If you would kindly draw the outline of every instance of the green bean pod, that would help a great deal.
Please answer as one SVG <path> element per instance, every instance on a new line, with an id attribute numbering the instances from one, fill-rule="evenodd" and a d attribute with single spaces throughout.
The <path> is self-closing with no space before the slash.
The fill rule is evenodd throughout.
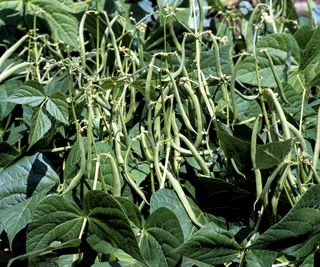
<path id="1" fill-rule="evenodd" d="M 195 112 L 197 127 L 197 135 L 194 145 L 196 148 L 201 144 L 202 138 L 202 134 L 203 126 L 201 109 L 198 97 L 196 95 L 194 90 L 190 87 L 188 83 L 184 82 L 182 84 L 186 92 L 187 92 L 191 99 L 192 100 Z"/>
<path id="2" fill-rule="evenodd" d="M 0 58 L 0 69 L 4 63 L 17 49 L 29 36 L 30 35 L 26 35 L 24 36 L 17 41 L 17 42 L 4 52 Z"/>
<path id="3" fill-rule="evenodd" d="M 109 159 L 111 167 L 112 174 L 113 180 L 113 196 L 118 197 L 116 196 L 121 196 L 121 182 L 119 170 L 118 166 L 115 159 L 113 155 L 109 153 L 108 155 L 107 153 L 107 158 Z"/>
<path id="4" fill-rule="evenodd" d="M 146 198 L 144 193 L 143 192 L 135 182 L 131 176 L 130 175 L 128 169 L 128 162 L 129 156 L 133 142 L 134 141 L 131 141 L 127 149 L 124 159 L 123 169 L 124 171 L 124 176 L 126 180 L 132 187 L 136 192 L 145 202 L 149 204 Z"/>
<path id="5" fill-rule="evenodd" d="M 232 105 L 233 111 L 233 122 L 234 124 L 238 117 L 238 109 L 236 101 L 235 92 L 235 85 L 236 77 L 239 66 L 242 61 L 243 57 L 246 54 L 241 54 L 237 61 L 232 70 L 232 72 L 230 84 L 230 92 Z"/>
<path id="6" fill-rule="evenodd" d="M 267 50 L 263 50 L 264 54 L 267 56 L 271 69 L 277 85 L 280 96 L 283 101 L 288 104 L 289 103 L 285 95 L 283 86 L 277 73 L 274 66 L 273 61 L 268 51 Z"/>
<path id="7" fill-rule="evenodd" d="M 181 57 L 180 64 L 178 70 L 171 74 L 171 76 L 169 76 L 163 79 L 163 81 L 167 82 L 173 79 L 174 79 L 180 75 L 183 70 L 183 69 L 185 66 L 186 55 L 185 54 L 185 43 L 187 35 L 188 34 L 184 34 L 184 35 L 181 47 Z"/>
<path id="8" fill-rule="evenodd" d="M 187 146 L 192 153 L 192 154 L 198 162 L 202 170 L 204 175 L 209 176 L 211 175 L 210 172 L 209 168 L 207 167 L 206 163 L 202 157 L 200 155 L 197 150 L 193 145 L 183 134 L 179 133 L 179 137 Z"/>
<path id="9" fill-rule="evenodd" d="M 194 129 L 184 109 L 180 96 L 176 83 L 171 74 L 168 71 L 168 74 L 171 79 L 173 90 L 175 97 L 175 98 L 177 102 L 177 106 L 183 121 L 188 129 L 195 133 L 197 133 Z"/>
<path id="10" fill-rule="evenodd" d="M 167 177 L 178 196 L 186 211 L 189 217 L 195 225 L 196 225 L 201 228 L 204 226 L 198 221 L 198 220 L 187 198 L 178 180 L 168 171 L 166 171 Z M 161 164 L 163 163 L 159 163 L 159 165 L 163 172 L 165 169 L 165 167 Z"/>
<path id="11" fill-rule="evenodd" d="M 263 188 L 262 183 L 262 179 L 260 169 L 257 168 L 256 163 L 256 153 L 257 141 L 257 137 L 259 129 L 260 116 L 258 116 L 256 120 L 252 131 L 251 140 L 251 159 L 255 176 L 256 184 L 256 189 L 257 199 L 260 198 L 262 191 Z"/>

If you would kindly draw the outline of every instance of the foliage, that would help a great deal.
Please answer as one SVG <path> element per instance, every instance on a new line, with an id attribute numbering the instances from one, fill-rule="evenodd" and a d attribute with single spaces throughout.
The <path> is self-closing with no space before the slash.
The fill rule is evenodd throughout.
<path id="1" fill-rule="evenodd" d="M 260 1 L 254 6 L 245 1 L 233 6 L 227 1 L 144 1 L 0 0 L 0 242 L 0 265 L 15 266 L 215 266 L 315 266 L 319 260 L 320 230 L 320 172 L 319 153 L 320 149 L 319 30 L 312 17 L 300 19 L 295 12 L 292 1 Z"/>

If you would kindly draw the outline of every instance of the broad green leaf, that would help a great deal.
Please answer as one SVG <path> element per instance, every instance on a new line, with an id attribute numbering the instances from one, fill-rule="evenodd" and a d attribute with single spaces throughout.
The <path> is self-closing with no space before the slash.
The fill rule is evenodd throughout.
<path id="1" fill-rule="evenodd" d="M 306 46 L 302 56 L 302 59 L 299 68 L 299 70 L 303 70 L 315 59 L 319 56 L 320 52 L 319 41 L 320 43 L 320 27 L 318 26 L 317 26 L 310 40 Z"/>
<path id="2" fill-rule="evenodd" d="M 320 62 L 317 60 L 313 60 L 303 71 L 303 75 L 305 82 L 306 85 L 311 86 L 312 86 L 312 84 L 317 82 L 320 70 Z M 299 72 L 299 74 L 301 78 L 301 74 Z"/>
<path id="3" fill-rule="evenodd" d="M 23 7 L 23 2 L 18 0 L 1 0 L 0 3 L 0 10 L 8 9 L 12 9 L 22 11 Z"/>
<path id="4" fill-rule="evenodd" d="M 132 162 L 128 164 L 128 171 L 130 175 L 135 181 L 137 185 L 138 186 L 142 183 L 149 174 L 150 172 L 149 162 L 138 161 L 140 162 Z"/>
<path id="5" fill-rule="evenodd" d="M 162 207 L 168 208 L 170 210 L 175 214 L 179 221 L 179 223 L 182 229 L 184 236 L 185 240 L 189 236 L 191 231 L 192 231 L 193 225 L 188 215 L 178 197 L 174 191 L 173 190 L 165 189 L 161 189 L 152 194 L 150 202 L 150 213 L 152 213 Z"/>
<path id="6" fill-rule="evenodd" d="M 6 141 L 8 144 L 12 146 L 20 140 L 25 136 L 27 136 L 28 132 L 28 129 L 25 124 L 21 124 L 20 126 L 14 127 L 14 125 L 9 129 L 8 129 L 7 133 L 8 135 Z"/>
<path id="7" fill-rule="evenodd" d="M 230 262 L 236 258 L 240 256 L 240 250 L 241 248 L 234 239 L 229 236 L 227 232 L 217 231 L 216 226 L 211 223 L 204 225 L 204 227 L 198 231 L 183 244 L 174 252 L 179 253 L 189 258 L 202 262 L 213 265 L 217 265 Z"/>
<path id="8" fill-rule="evenodd" d="M 131 128 L 128 134 L 128 135 L 130 138 L 134 138 L 140 134 L 140 128 L 141 124 L 139 122 L 132 127 Z M 141 159 L 142 157 L 142 150 L 140 146 L 140 142 L 134 141 L 132 144 L 132 148 L 135 154 L 136 153 Z"/>
<path id="9" fill-rule="evenodd" d="M 301 115 L 302 103 L 302 92 L 295 91 L 297 90 L 297 86 L 292 86 L 288 84 L 284 84 L 285 94 L 286 98 L 289 103 L 287 104 L 283 104 L 283 109 L 297 120 L 295 121 L 299 121 Z M 310 106 L 305 103 L 303 112 L 304 116 L 309 116 L 313 114 L 315 114 L 315 112 Z"/>
<path id="10" fill-rule="evenodd" d="M 22 82 L 13 80 L 14 81 L 9 81 L 4 83 L 0 85 L 0 121 L 7 117 L 12 111 L 15 105 L 12 103 L 8 101 L 9 96 L 12 95 L 15 90 L 21 86 L 21 83 Z"/>
<path id="11" fill-rule="evenodd" d="M 87 242 L 88 242 L 92 249 L 99 253 L 104 254 L 111 254 L 115 252 L 119 251 L 119 249 L 114 247 L 109 243 L 106 241 L 101 239 L 101 238 L 94 234 L 91 235 L 86 238 Z"/>
<path id="12" fill-rule="evenodd" d="M 206 51 L 201 54 L 201 68 L 206 77 L 210 75 L 218 76 L 216 67 L 215 56 L 215 51 L 213 50 L 209 50 L 211 51 Z M 220 64 L 221 70 L 223 74 L 230 75 L 231 73 L 232 66 L 232 62 L 230 50 L 230 46 L 229 45 L 225 45 L 221 47 L 220 48 Z"/>
<path id="13" fill-rule="evenodd" d="M 138 265 L 139 266 L 145 266 L 144 264 L 140 263 L 131 256 L 122 250 L 113 246 L 108 242 L 104 240 L 103 240 L 99 237 L 97 235 L 93 234 L 88 237 L 87 240 L 92 249 L 99 253 L 109 255 L 113 258 L 115 257 L 116 258 L 121 261 L 132 264 L 132 266 Z"/>
<path id="14" fill-rule="evenodd" d="M 113 172 L 112 167 L 110 161 L 111 160 L 106 157 L 100 157 L 100 168 L 101 178 L 104 178 L 105 183 L 110 186 L 112 186 L 112 190 L 110 187 L 110 191 L 111 189 L 114 193 L 113 186 L 116 178 L 113 176 Z M 113 147 L 113 145 L 108 142 L 96 142 L 95 144 L 97 153 L 99 154 L 106 153 L 104 154 L 109 154 L 109 153 L 115 157 Z M 123 179 L 121 173 L 118 168 L 118 170 L 120 174 L 120 182 L 122 186 L 124 184 Z M 92 156 L 95 157 L 95 155 Z M 94 175 L 93 173 L 92 176 Z"/>
<path id="15" fill-rule="evenodd" d="M 300 266 L 303 267 L 314 267 L 315 265 L 315 254 L 310 254 L 303 262 Z"/>
<path id="16" fill-rule="evenodd" d="M 262 145 L 257 145 L 256 154 L 256 168 L 261 169 L 267 169 L 278 165 L 283 162 L 284 159 L 286 155 L 290 152 L 292 140 L 290 139 L 289 139 L 285 141 L 277 141 L 269 143 Z"/>
<path id="17" fill-rule="evenodd" d="M 288 213 L 283 219 L 265 231 L 258 239 L 254 241 L 250 248 L 274 250 L 281 250 L 284 254 L 300 258 L 305 257 L 311 253 L 317 246 L 320 240 L 320 230 L 319 226 L 320 222 L 320 185 L 315 185 L 308 189 L 293 208 Z"/>
<path id="18" fill-rule="evenodd" d="M 72 85 L 72 80 L 71 76 L 68 71 L 65 71 L 62 75 L 58 76 L 57 76 L 50 81 L 44 88 L 45 93 L 47 96 L 51 96 L 58 93 L 65 95 L 69 89 Z M 65 96 L 64 100 L 66 98 Z"/>
<path id="19" fill-rule="evenodd" d="M 80 152 L 79 143 L 77 140 L 72 146 L 72 147 L 68 155 L 66 162 L 66 167 L 64 173 L 64 180 L 68 180 L 72 178 L 73 178 L 79 167 L 80 161 Z M 83 138 L 85 149 L 87 146 L 87 139 L 85 138 Z"/>
<path id="20" fill-rule="evenodd" d="M 78 49 L 77 37 L 78 27 L 78 23 L 76 19 L 73 15 L 68 12 L 69 9 L 67 5 L 65 5 L 57 0 L 52 0 L 48 1 L 44 0 L 31 0 L 26 3 L 26 10 L 29 14 L 37 16 L 45 20 L 48 24 L 52 33 L 53 37 L 55 41 L 61 41 L 70 46 L 74 49 Z"/>
<path id="21" fill-rule="evenodd" d="M 89 234 L 94 234 L 100 237 L 121 249 L 139 261 L 144 261 L 139 250 L 138 244 L 130 225 L 129 220 L 116 200 L 111 196 L 101 191 L 97 191 L 93 190 L 88 192 L 85 196 L 84 203 L 84 212 L 88 219 L 89 226 L 88 229 Z"/>
<path id="22" fill-rule="evenodd" d="M 178 197 L 174 190 L 166 189 L 161 189 L 152 194 L 150 202 L 150 214 L 162 207 L 166 208 L 173 212 L 176 216 L 178 220 L 184 236 L 184 240 L 187 240 L 197 229 L 193 224 L 188 215 L 184 207 Z M 210 216 L 210 218 L 202 212 L 200 208 L 195 204 L 191 198 L 187 197 L 188 200 L 199 222 L 203 224 L 214 221 L 217 225 L 218 228 L 223 227 L 225 223 L 221 221 L 213 216 Z"/>
<path id="23" fill-rule="evenodd" d="M 67 242 L 73 239 L 77 239 L 81 230 L 84 218 L 78 206 L 73 202 L 65 200 L 63 196 L 52 195 L 43 199 L 39 204 L 33 214 L 31 223 L 28 228 L 26 248 L 27 252 L 28 253 L 40 250 L 54 245 L 55 244 L 59 244 Z"/>
<path id="24" fill-rule="evenodd" d="M 300 27 L 299 27 L 294 34 L 294 37 L 299 45 L 300 48 L 304 50 L 306 47 L 312 36 L 314 32 L 314 28 L 308 25 L 304 25 Z"/>
<path id="25" fill-rule="evenodd" d="M 147 232 L 145 230 L 143 233 L 142 231 L 142 235 L 140 238 L 139 246 L 142 254 L 149 265 L 149 266 L 158 267 L 168 267 L 168 265 L 164 254 L 160 245 L 154 237 Z"/>
<path id="26" fill-rule="evenodd" d="M 238 109 L 238 119 L 240 122 L 243 121 L 247 120 L 254 117 L 258 116 L 258 114 L 261 114 L 261 110 L 260 106 L 257 101 L 254 100 L 250 101 L 245 100 L 236 95 L 236 101 Z"/>
<path id="27" fill-rule="evenodd" d="M 73 239 L 65 242 L 55 241 L 51 243 L 48 247 L 35 251 L 30 252 L 22 255 L 20 255 L 10 260 L 7 267 L 10 267 L 13 263 L 14 261 L 19 260 L 29 259 L 29 266 L 51 266 L 49 261 L 53 259 L 48 257 L 53 254 L 54 256 L 55 250 L 67 249 L 72 248 L 77 248 L 81 245 L 81 240 L 79 239 Z M 63 258 L 65 259 L 71 255 L 63 255 L 57 259 L 56 256 L 53 260 L 59 260 L 62 264 Z M 37 263 L 37 256 L 46 256 L 46 258 L 47 262 L 39 261 Z M 69 267 L 70 265 L 70 259 L 69 261 L 69 265 L 58 265 L 60 267 Z M 60 260 L 61 257 L 61 261 Z"/>
<path id="28" fill-rule="evenodd" d="M 34 210 L 37 206 L 40 201 L 43 197 L 43 193 L 34 194 L 34 195 L 24 201 L 17 204 L 12 207 L 9 207 L 5 209 L 0 209 L 0 224 L 6 232 L 9 242 L 11 248 L 12 246 L 12 242 L 17 233 L 24 228 L 32 221 L 32 214 Z"/>
<path id="29" fill-rule="evenodd" d="M 52 125 L 50 120 L 46 114 L 41 110 L 43 109 L 39 109 L 38 112 L 33 113 L 30 129 L 29 138 L 28 136 L 29 148 L 33 145 L 38 141 L 43 138 L 46 133 L 50 130 L 51 126 Z"/>
<path id="30" fill-rule="evenodd" d="M 74 13 L 74 14 L 83 12 L 87 10 L 88 8 L 88 3 L 84 2 L 75 2 L 72 0 L 57 0 L 62 3 L 63 3 L 63 6 L 61 6 L 61 9 L 65 9 L 67 12 Z"/>
<path id="31" fill-rule="evenodd" d="M 48 192 L 59 183 L 59 178 L 47 160 L 42 154 L 38 153 L 31 156 L 27 156 L 18 161 L 14 164 L 0 171 L 0 209 L 8 208 L 13 206 L 40 192 Z"/>
<path id="32" fill-rule="evenodd" d="M 249 250 L 246 254 L 245 258 L 246 266 L 251 267 L 271 267 L 274 262 L 276 258 L 277 254 L 275 251 L 261 250 Z"/>
<path id="33" fill-rule="evenodd" d="M 297 66 L 300 61 L 300 50 L 298 45 L 294 38 L 290 35 L 286 34 L 271 34 L 261 38 L 257 43 L 256 47 L 257 55 L 258 66 L 261 86 L 266 87 L 276 87 L 277 85 L 270 67 L 270 63 L 262 51 L 266 49 L 270 54 L 277 73 L 280 79 L 283 80 L 284 76 L 284 72 L 288 59 L 290 59 L 291 65 Z M 244 59 L 240 65 L 237 73 L 237 77 L 239 81 L 245 84 L 257 85 L 256 74 L 255 59 L 253 56 L 249 56 Z"/>
<path id="34" fill-rule="evenodd" d="M 251 170 L 251 164 L 252 163 L 248 162 L 248 158 L 250 158 L 250 142 L 245 141 L 233 136 L 226 133 L 218 130 L 217 133 L 218 138 L 220 142 L 222 148 L 227 158 L 231 158 L 234 159 L 239 169 L 241 170 L 245 168 L 250 168 Z"/>
<path id="35" fill-rule="evenodd" d="M 9 96 L 8 101 L 13 103 L 20 104 L 26 104 L 30 105 L 34 107 L 39 105 L 44 101 L 45 97 L 44 91 L 42 87 L 38 82 L 34 81 L 28 81 L 21 85 L 18 89 L 13 95 Z"/>
<path id="36" fill-rule="evenodd" d="M 286 34 L 275 33 L 262 37 L 257 43 L 257 50 L 267 49 L 273 58 L 273 60 L 279 61 L 283 63 L 287 60 L 288 54 L 289 53 L 291 57 L 293 66 L 294 65 L 298 65 L 300 61 L 300 49 L 296 41 L 293 37 L 292 35 Z"/>
<path id="37" fill-rule="evenodd" d="M 186 267 L 193 267 L 197 266 L 206 267 L 211 267 L 213 266 L 208 264 L 192 259 L 188 258 L 184 256 L 182 259 L 182 261 L 181 266 Z"/>
<path id="38" fill-rule="evenodd" d="M 126 215 L 131 223 L 138 229 L 140 230 L 142 228 L 142 224 L 141 215 L 139 210 L 137 206 L 131 201 L 125 198 L 121 197 L 115 197 L 115 198 L 120 204 L 123 209 L 123 211 Z"/>
<path id="39" fill-rule="evenodd" d="M 176 266 L 177 262 L 179 261 L 180 257 L 179 253 L 172 252 L 174 249 L 178 247 L 182 244 L 184 239 L 182 230 L 180 226 L 179 222 L 176 216 L 173 212 L 166 208 L 159 208 L 149 216 L 145 224 L 145 231 L 149 234 L 153 236 L 158 243 L 159 243 L 166 258 L 167 266 Z"/>
<path id="40" fill-rule="evenodd" d="M 59 93 L 55 94 L 49 98 L 46 104 L 46 109 L 51 116 L 52 116 L 59 121 L 64 122 L 62 123 L 68 124 L 69 113 L 68 112 L 68 104 L 65 99 L 65 97 L 63 94 Z"/>

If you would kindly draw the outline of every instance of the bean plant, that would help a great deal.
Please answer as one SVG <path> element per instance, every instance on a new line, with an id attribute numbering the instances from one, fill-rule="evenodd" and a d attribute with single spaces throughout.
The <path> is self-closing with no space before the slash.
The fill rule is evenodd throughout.
<path id="1" fill-rule="evenodd" d="M 155 1 L 95 0 L 80 1 L 64 0 L 0 0 L 0 13 L 0 261 L 0 266 L 142 266 L 146 267 L 205 266 L 319 266 L 320 258 L 320 106 L 320 63 L 320 29 L 312 15 L 312 1 L 308 1 L 309 13 L 303 18 L 296 15 L 293 1 L 243 1 L 159 0 Z"/>

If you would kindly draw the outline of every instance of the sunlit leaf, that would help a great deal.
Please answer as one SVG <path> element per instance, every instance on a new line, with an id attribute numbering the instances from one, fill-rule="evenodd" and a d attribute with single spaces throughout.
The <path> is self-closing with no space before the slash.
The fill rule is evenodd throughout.
<path id="1" fill-rule="evenodd" d="M 44 101 L 45 97 L 44 91 L 42 87 L 38 82 L 34 81 L 29 81 L 21 85 L 15 93 L 8 98 L 8 101 L 13 103 L 20 104 L 27 104 L 33 106 L 37 106 L 41 104 Z"/>
<path id="2" fill-rule="evenodd" d="M 29 136 L 28 140 L 29 144 L 30 147 L 42 138 L 43 138 L 46 133 L 50 130 L 51 126 L 52 125 L 50 120 L 46 114 L 41 110 L 43 109 L 39 109 L 38 111 L 33 114 L 31 123 Z"/>
<path id="3" fill-rule="evenodd" d="M 226 232 L 216 232 L 216 226 L 209 223 L 197 232 L 191 237 L 180 247 L 175 251 L 189 258 L 193 259 L 209 264 L 213 265 L 217 265 L 232 261 L 240 255 L 240 250 L 241 248 L 234 239 L 229 236 Z"/>
<path id="4" fill-rule="evenodd" d="M 56 93 L 58 94 L 55 94 L 49 98 L 46 104 L 46 109 L 50 115 L 54 117 L 57 120 L 62 122 L 66 124 L 68 124 L 69 113 L 68 112 L 68 104 L 65 99 L 64 95 L 62 94 Z"/>

